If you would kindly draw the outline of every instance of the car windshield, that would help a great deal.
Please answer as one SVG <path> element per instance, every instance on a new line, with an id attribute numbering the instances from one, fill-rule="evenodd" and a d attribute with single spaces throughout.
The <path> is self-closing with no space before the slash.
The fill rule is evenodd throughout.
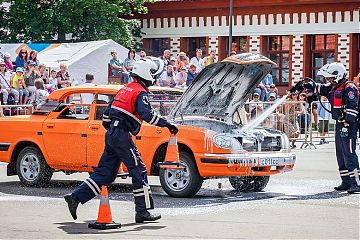
<path id="1" fill-rule="evenodd" d="M 158 115 L 163 116 L 168 116 L 170 112 L 180 98 L 182 94 L 183 93 L 179 91 L 163 90 L 155 90 L 157 91 L 152 90 L 149 94 L 149 101 L 154 110 Z"/>
<path id="2" fill-rule="evenodd" d="M 37 109 L 33 112 L 34 115 L 45 114 L 47 114 L 55 110 L 60 104 L 58 101 L 50 100 L 49 100 L 44 103 L 45 104 L 40 104 Z"/>

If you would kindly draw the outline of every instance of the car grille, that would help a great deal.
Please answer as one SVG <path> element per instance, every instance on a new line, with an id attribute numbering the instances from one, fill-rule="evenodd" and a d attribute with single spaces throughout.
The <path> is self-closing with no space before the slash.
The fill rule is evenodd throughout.
<path id="1" fill-rule="evenodd" d="M 281 138 L 279 137 L 265 137 L 263 141 L 262 141 L 260 145 L 260 150 L 259 148 L 259 144 L 258 142 L 250 143 L 243 143 L 242 145 L 244 150 L 251 152 L 257 152 L 258 150 L 262 152 L 273 151 L 280 151 L 281 149 Z M 241 143 L 242 143 L 242 139 L 238 139 Z"/>

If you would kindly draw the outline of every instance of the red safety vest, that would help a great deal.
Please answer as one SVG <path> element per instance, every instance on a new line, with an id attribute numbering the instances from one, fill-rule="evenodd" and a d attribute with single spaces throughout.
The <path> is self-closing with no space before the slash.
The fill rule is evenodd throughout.
<path id="1" fill-rule="evenodd" d="M 119 90 L 115 97 L 113 102 L 112 103 L 111 108 L 115 109 L 131 117 L 135 120 L 141 124 L 143 120 L 135 110 L 136 104 L 137 99 L 141 92 L 147 92 L 148 90 L 135 80 L 134 82 L 125 85 L 124 87 Z"/>
<path id="2" fill-rule="evenodd" d="M 332 93 L 333 93 L 332 96 L 333 99 L 331 99 L 332 103 L 332 107 L 336 109 L 340 109 L 344 107 L 343 99 L 342 94 L 343 96 L 343 88 L 344 88 L 343 84 L 338 85 L 340 86 L 334 87 L 333 86 Z"/>
<path id="3" fill-rule="evenodd" d="M 341 117 L 345 116 L 346 112 L 345 101 L 345 89 L 349 87 L 350 86 L 354 86 L 353 83 L 349 82 L 345 82 L 341 84 L 333 87 L 330 94 L 330 98 L 329 100 L 332 106 L 331 109 L 332 118 L 336 120 L 337 120 Z M 358 97 L 359 95 L 359 91 L 357 91 L 358 93 Z"/>

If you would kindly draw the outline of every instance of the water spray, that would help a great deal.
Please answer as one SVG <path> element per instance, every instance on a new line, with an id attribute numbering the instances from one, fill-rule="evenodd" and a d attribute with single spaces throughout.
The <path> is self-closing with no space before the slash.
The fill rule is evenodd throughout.
<path id="1" fill-rule="evenodd" d="M 287 97 L 289 96 L 285 95 L 282 98 L 272 104 L 272 106 L 270 107 L 259 116 L 248 123 L 240 128 L 240 133 L 243 132 L 245 132 L 253 129 L 257 127 L 267 118 L 276 110 L 276 108 L 285 102 Z"/>

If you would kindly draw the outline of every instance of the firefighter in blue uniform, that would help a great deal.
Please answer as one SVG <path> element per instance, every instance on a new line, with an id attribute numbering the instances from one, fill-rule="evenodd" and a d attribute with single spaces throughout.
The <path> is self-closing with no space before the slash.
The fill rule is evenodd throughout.
<path id="1" fill-rule="evenodd" d="M 343 64 L 336 62 L 334 63 L 324 65 L 318 72 L 318 76 L 323 76 L 330 84 L 324 84 L 318 85 L 318 92 L 322 95 L 327 97 L 331 105 L 331 111 L 332 117 L 336 122 L 335 142 L 336 148 L 336 154 L 339 170 L 339 172 L 342 182 L 339 186 L 335 187 L 335 190 L 340 191 L 348 191 L 348 193 L 360 192 L 359 181 L 359 168 L 358 157 L 356 153 L 358 122 L 358 113 L 359 109 L 358 105 L 359 97 L 358 89 L 353 83 L 346 80 L 346 69 Z"/>
<path id="2" fill-rule="evenodd" d="M 133 142 L 130 133 L 137 136 L 143 120 L 151 124 L 161 127 L 167 127 L 171 133 L 175 134 L 179 131 L 176 126 L 168 122 L 154 113 L 149 103 L 147 95 L 149 86 L 153 85 L 155 81 L 154 77 L 163 69 L 163 62 L 159 59 L 150 57 L 135 62 L 131 75 L 134 81 L 121 88 L 113 100 L 109 104 L 105 110 L 103 116 L 103 125 L 107 130 L 105 138 L 105 148 L 97 168 L 73 193 L 64 196 L 69 208 L 70 212 L 75 221 L 77 217 L 76 211 L 79 203 L 85 203 L 99 194 L 102 185 L 109 186 L 116 178 L 121 162 L 123 162 L 127 168 L 132 179 L 136 215 L 135 220 L 137 223 L 147 221 L 154 221 L 161 218 L 160 214 L 147 211 L 154 208 L 154 204 L 147 178 L 147 171 L 136 146 Z"/>

